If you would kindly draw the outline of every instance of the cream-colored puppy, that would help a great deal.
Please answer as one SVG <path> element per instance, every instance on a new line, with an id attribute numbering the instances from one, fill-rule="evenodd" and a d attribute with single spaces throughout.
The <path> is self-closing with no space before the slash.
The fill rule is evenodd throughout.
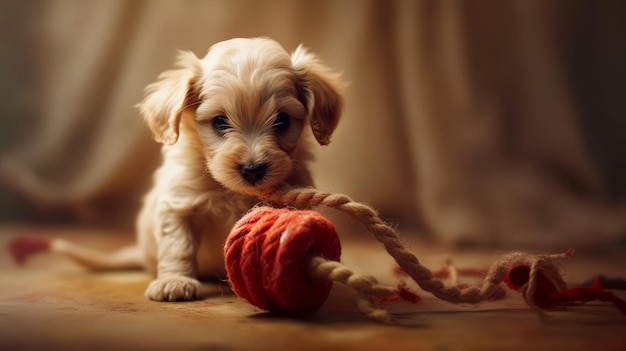
<path id="1" fill-rule="evenodd" d="M 110 255 L 102 255 L 60 240 L 52 241 L 52 251 L 61 252 L 92 268 L 109 269 L 139 266 L 154 271 L 157 275 L 145 291 L 149 299 L 160 301 L 192 300 L 198 298 L 201 285 L 198 279 L 223 275 L 223 242 L 234 223 L 259 200 L 249 194 L 285 185 L 310 187 L 314 184 L 307 164 L 312 160 L 311 135 L 321 144 L 328 144 L 340 117 L 343 103 L 341 92 L 344 85 L 338 76 L 320 63 L 318 59 L 301 46 L 290 55 L 275 41 L 265 38 L 227 40 L 213 45 L 204 58 L 200 59 L 190 52 L 180 52 L 176 68 L 162 73 L 158 81 L 148 86 L 146 98 L 139 104 L 141 113 L 157 140 L 163 143 L 163 163 L 155 174 L 155 185 L 146 197 L 137 221 L 138 245 Z"/>

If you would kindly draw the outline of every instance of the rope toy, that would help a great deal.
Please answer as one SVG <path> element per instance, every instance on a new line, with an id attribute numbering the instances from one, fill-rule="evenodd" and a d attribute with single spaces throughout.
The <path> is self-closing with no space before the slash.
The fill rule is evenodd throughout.
<path id="1" fill-rule="evenodd" d="M 374 277 L 355 273 L 340 263 L 341 246 L 334 226 L 318 212 L 310 210 L 294 210 L 261 206 L 253 209 L 236 223 L 225 244 L 224 253 L 226 268 L 232 289 L 240 297 L 254 305 L 268 311 L 288 315 L 300 315 L 318 310 L 327 299 L 333 282 L 342 282 L 357 292 L 357 306 L 373 320 L 387 322 L 391 319 L 386 311 L 377 307 L 375 302 L 402 299 L 417 303 L 420 298 L 401 287 L 396 288 L 380 285 Z"/>
<path id="2" fill-rule="evenodd" d="M 559 261 L 572 255 L 573 249 L 557 255 L 532 255 L 524 253 L 512 253 L 503 256 L 488 269 L 456 269 L 451 263 L 443 270 L 433 273 L 419 262 L 418 258 L 403 245 L 397 232 L 382 221 L 375 210 L 368 206 L 354 201 L 345 195 L 320 192 L 312 188 L 279 188 L 271 191 L 251 193 L 263 201 L 284 208 L 257 207 L 238 221 L 226 243 L 224 255 L 228 274 L 234 291 L 241 297 L 266 310 L 294 315 L 311 312 L 320 308 L 328 296 L 333 282 L 341 282 L 356 291 L 358 307 L 372 319 L 383 322 L 391 321 L 388 312 L 378 307 L 380 303 L 398 300 L 418 302 L 420 297 L 407 289 L 402 281 L 397 287 L 383 286 L 372 276 L 355 273 L 338 261 L 341 251 L 338 236 L 332 224 L 310 208 L 322 205 L 343 212 L 361 223 L 385 248 L 398 265 L 398 271 L 408 276 L 423 290 L 442 300 L 454 303 L 477 303 L 502 297 L 505 285 L 521 293 L 525 302 L 543 317 L 543 311 L 563 306 L 583 304 L 595 300 L 611 302 L 626 316 L 626 302 L 601 286 L 606 283 L 609 288 L 623 288 L 623 280 L 597 279 L 588 286 L 568 288 L 562 277 Z M 22 263 L 29 255 L 53 249 L 56 242 L 39 239 L 18 238 L 9 244 L 9 249 L 17 263 Z M 485 279 L 478 285 L 458 284 L 459 275 L 481 275 Z M 448 285 L 440 279 L 448 277 L 454 284 Z M 304 209 L 295 211 L 284 207 Z"/>
<path id="3" fill-rule="evenodd" d="M 626 302 L 622 300 L 609 291 L 603 290 L 600 278 L 595 279 L 590 286 L 585 286 L 568 288 L 555 281 L 548 275 L 544 272 L 525 265 L 521 265 L 512 268 L 509 270 L 505 279 L 505 283 L 513 290 L 520 291 L 528 304 L 543 310 L 548 310 L 557 308 L 562 306 L 575 305 L 597 300 L 613 303 L 617 309 L 626 315 Z M 530 278 L 535 275 L 534 279 Z"/>
<path id="4" fill-rule="evenodd" d="M 383 245 L 390 256 L 392 256 L 402 271 L 415 281 L 420 288 L 442 300 L 454 303 L 477 303 L 502 297 L 502 283 L 509 277 L 509 286 L 522 293 L 527 304 L 541 315 L 544 309 L 555 308 L 554 304 L 537 303 L 540 296 L 545 293 L 546 285 L 539 277 L 545 278 L 549 283 L 548 288 L 558 292 L 566 290 L 566 285 L 561 276 L 558 261 L 573 254 L 572 248 L 563 254 L 553 255 L 531 255 L 523 253 L 513 253 L 503 256 L 490 267 L 481 285 L 477 286 L 448 286 L 434 275 L 429 269 L 421 264 L 416 256 L 403 245 L 397 232 L 382 221 L 375 210 L 368 206 L 354 201 L 344 194 L 332 194 L 318 191 L 312 188 L 278 188 L 271 191 L 250 193 L 263 201 L 280 205 L 301 208 L 324 206 L 338 210 L 361 222 L 370 233 Z M 529 273 L 527 281 L 513 279 L 509 272 L 518 267 L 527 267 Z M 360 303 L 360 307 L 371 315 L 375 315 L 380 312 L 370 305 Z M 621 300 L 615 296 L 610 298 L 619 308 Z M 382 311 L 380 320 L 388 320 L 388 316 Z M 594 300 L 601 296 L 604 301 L 608 299 L 602 294 L 594 295 Z M 569 302 L 584 302 L 576 300 L 579 296 L 573 296 Z M 226 245 L 227 249 L 234 244 L 230 238 Z M 400 295 L 401 290 L 396 290 L 388 295 Z M 249 215 L 240 221 L 250 221 Z M 375 282 L 375 278 L 370 277 L 371 282 Z M 293 307 L 282 306 L 288 310 Z M 310 261 L 316 262 L 317 258 Z"/>

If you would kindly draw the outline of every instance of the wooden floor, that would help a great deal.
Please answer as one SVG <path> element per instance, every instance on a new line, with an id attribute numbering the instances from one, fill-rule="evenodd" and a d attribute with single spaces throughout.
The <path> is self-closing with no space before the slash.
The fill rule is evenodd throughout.
<path id="1" fill-rule="evenodd" d="M 550 317 L 543 321 L 525 305 L 517 293 L 511 292 L 502 300 L 483 303 L 477 306 L 455 305 L 438 300 L 424 292 L 417 291 L 423 301 L 414 305 L 402 302 L 386 305 L 393 313 L 395 324 L 383 325 L 368 320 L 355 306 L 353 293 L 336 283 L 325 306 L 313 316 L 303 319 L 293 319 L 271 316 L 231 294 L 227 283 L 208 285 L 209 298 L 201 301 L 181 303 L 157 303 L 145 300 L 142 293 L 152 277 L 143 272 L 92 273 L 83 270 L 62 258 L 51 255 L 37 256 L 24 267 L 15 267 L 4 250 L 0 258 L 0 350 L 305 350 L 595 350 L 626 350 L 626 317 L 609 304 L 593 303 L 548 313 Z M 598 273 L 626 277 L 626 250 L 613 250 L 600 255 L 577 254 L 564 262 L 567 283 L 578 283 Z M 377 242 L 373 241 L 344 242 L 343 263 L 356 270 L 373 274 L 385 283 L 396 284 L 392 271 L 393 264 Z M 453 252 L 417 243 L 412 245 L 413 250 L 424 264 L 435 269 L 440 268 L 447 257 L 460 266 L 487 267 L 500 253 L 494 252 Z M 62 236 L 86 244 L 107 249 L 129 242 L 130 237 L 101 232 L 82 232 L 78 230 L 37 230 L 29 233 L 44 236 Z M 21 228 L 5 228 L 0 231 L 0 242 L 3 248 L 13 235 L 30 231 Z"/>

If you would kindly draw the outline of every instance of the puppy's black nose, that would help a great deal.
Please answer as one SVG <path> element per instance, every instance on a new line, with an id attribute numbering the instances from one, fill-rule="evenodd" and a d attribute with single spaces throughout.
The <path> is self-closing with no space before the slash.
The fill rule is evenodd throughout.
<path id="1" fill-rule="evenodd" d="M 250 184 L 254 184 L 259 181 L 263 179 L 266 173 L 268 167 L 264 164 L 254 163 L 250 163 L 252 164 L 247 164 L 242 166 L 240 170 L 241 175 L 244 180 Z"/>

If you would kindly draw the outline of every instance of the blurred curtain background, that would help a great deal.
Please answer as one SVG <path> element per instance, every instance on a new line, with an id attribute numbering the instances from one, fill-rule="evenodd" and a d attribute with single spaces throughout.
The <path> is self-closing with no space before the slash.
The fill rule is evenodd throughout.
<path id="1" fill-rule="evenodd" d="M 626 2 L 555 0 L 402 1 L 332 0 L 304 1 L 270 0 L 180 0 L 87 0 L 7 1 L 0 2 L 1 49 L 0 66 L 0 219 L 3 223 L 101 225 L 130 228 L 142 195 L 151 184 L 151 174 L 160 161 L 159 146 L 152 139 L 133 105 L 141 100 L 144 87 L 172 65 L 177 50 L 190 50 L 202 57 L 213 43 L 234 37 L 271 36 L 291 51 L 302 42 L 349 81 L 345 115 L 330 145 L 319 150 L 315 171 L 318 188 L 343 193 L 377 207 L 385 218 L 444 243 L 489 245 L 520 248 L 535 247 L 604 246 L 624 243 L 626 236 L 626 93 Z"/>

